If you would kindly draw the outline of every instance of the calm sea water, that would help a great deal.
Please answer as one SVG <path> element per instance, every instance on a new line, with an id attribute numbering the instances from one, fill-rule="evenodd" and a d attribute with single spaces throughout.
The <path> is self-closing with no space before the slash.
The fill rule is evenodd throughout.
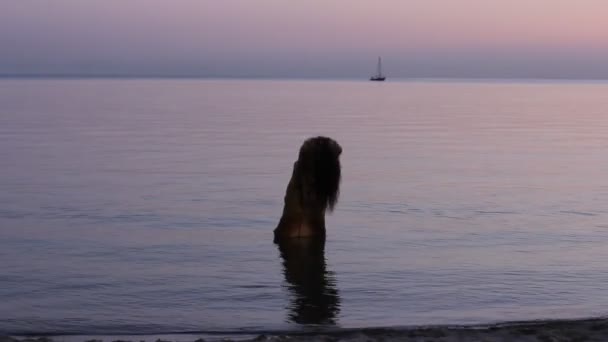
<path id="1" fill-rule="evenodd" d="M 0 91 L 0 333 L 50 332 L 84 334 L 291 330 L 330 327 L 346 328 L 432 324 L 488 323 L 498 321 L 602 316 L 608 313 L 608 117 L 608 83 L 412 82 L 181 80 L 1 80 Z M 334 214 L 327 217 L 328 237 L 325 248 L 292 263 L 272 242 L 272 232 L 280 216 L 284 192 L 301 142 L 314 134 L 335 138 L 344 148 L 341 199 Z"/>

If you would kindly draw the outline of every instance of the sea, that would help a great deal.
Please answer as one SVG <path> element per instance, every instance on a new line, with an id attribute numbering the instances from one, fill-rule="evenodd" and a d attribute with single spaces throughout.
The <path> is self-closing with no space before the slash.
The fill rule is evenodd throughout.
<path id="1" fill-rule="evenodd" d="M 295 334 L 306 332 L 441 325 L 480 325 L 516 321 L 598 318 L 608 313 L 608 82 L 533 80 L 465 80 L 409 79 L 372 82 L 361 80 L 124 79 L 1 79 L 0 84 L 0 335 L 110 336 L 187 334 L 204 338 L 250 336 L 270 333 Z M 295 260 L 273 243 L 273 231 L 281 215 L 285 191 L 299 147 L 306 138 L 321 135 L 333 138 L 343 147 L 341 195 L 334 212 L 327 215 L 326 245 Z"/>

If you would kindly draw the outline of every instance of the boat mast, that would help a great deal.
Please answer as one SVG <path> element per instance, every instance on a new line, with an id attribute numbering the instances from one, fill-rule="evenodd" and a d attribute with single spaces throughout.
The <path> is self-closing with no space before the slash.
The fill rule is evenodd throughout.
<path id="1" fill-rule="evenodd" d="M 377 71 L 377 75 L 378 77 L 382 77 L 381 62 L 381 57 L 378 57 Z"/>

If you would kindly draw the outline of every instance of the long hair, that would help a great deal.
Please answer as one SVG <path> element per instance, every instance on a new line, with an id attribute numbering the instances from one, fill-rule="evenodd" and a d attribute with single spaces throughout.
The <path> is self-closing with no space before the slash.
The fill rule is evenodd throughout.
<path id="1" fill-rule="evenodd" d="M 302 205 L 307 206 L 320 207 L 332 211 L 338 200 L 339 194 L 339 188 L 341 177 L 341 168 L 339 159 L 342 149 L 338 143 L 331 138 L 319 136 L 307 139 L 300 148 L 299 155 L 294 174 L 299 176 L 295 181 L 300 190 Z"/>

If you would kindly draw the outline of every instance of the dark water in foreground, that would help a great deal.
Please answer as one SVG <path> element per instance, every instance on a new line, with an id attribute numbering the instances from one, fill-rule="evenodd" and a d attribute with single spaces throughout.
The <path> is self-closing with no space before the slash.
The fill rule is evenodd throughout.
<path id="1" fill-rule="evenodd" d="M 292 331 L 339 328 L 484 323 L 500 321 L 603 316 L 608 312 L 608 179 L 608 84 L 554 83 L 386 82 L 135 80 L 1 80 L 0 91 L 0 333 L 120 334 L 192 332 Z M 300 144 L 307 136 L 325 134 L 338 140 L 343 148 L 343 193 L 334 215 L 328 217 L 328 237 L 325 248 L 309 255 L 304 264 L 291 265 L 272 242 L 272 232 L 282 209 L 282 197 Z"/>

